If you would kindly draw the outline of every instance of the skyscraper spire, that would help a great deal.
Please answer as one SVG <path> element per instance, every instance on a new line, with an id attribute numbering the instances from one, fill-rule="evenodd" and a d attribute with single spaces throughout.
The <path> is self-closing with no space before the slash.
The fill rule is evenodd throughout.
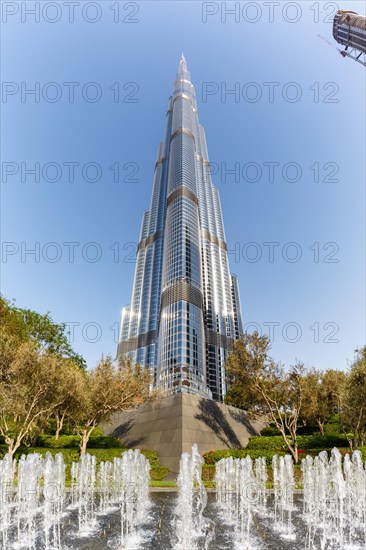
<path id="1" fill-rule="evenodd" d="M 181 57 L 179 64 L 177 76 L 183 75 L 186 73 L 188 73 L 189 74 L 186 60 L 183 51 Z"/>
<path id="2" fill-rule="evenodd" d="M 235 339 L 241 337 L 242 331 L 239 291 L 236 277 L 230 274 L 227 249 L 218 190 L 212 185 L 204 129 L 199 125 L 195 92 L 183 53 L 174 85 L 173 96 L 169 98 L 165 139 L 159 146 L 155 168 L 153 189 L 150 209 L 143 213 L 131 305 L 123 309 L 118 354 L 130 357 L 133 363 L 139 363 L 153 373 L 153 385 L 168 394 L 186 392 L 222 400 L 226 394 L 225 361 Z"/>

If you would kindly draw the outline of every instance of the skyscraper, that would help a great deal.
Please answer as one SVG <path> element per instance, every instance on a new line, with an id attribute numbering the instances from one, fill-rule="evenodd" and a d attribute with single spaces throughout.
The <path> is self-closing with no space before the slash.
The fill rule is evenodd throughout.
<path id="1" fill-rule="evenodd" d="M 186 392 L 222 401 L 226 392 L 225 370 L 224 364 L 233 342 L 242 335 L 241 310 L 237 278 L 230 271 L 218 190 L 212 185 L 204 130 L 199 124 L 195 92 L 183 53 L 174 84 L 174 94 L 169 99 L 166 123 L 165 140 L 160 143 L 155 168 L 153 189 L 150 209 L 144 212 L 141 227 L 131 304 L 123 308 L 118 353 L 150 369 L 153 375 L 153 386 L 159 388 L 166 394 Z"/>

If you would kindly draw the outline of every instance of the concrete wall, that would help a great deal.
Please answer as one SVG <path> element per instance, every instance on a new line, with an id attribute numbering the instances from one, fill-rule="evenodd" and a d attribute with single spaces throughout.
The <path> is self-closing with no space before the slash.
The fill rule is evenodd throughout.
<path id="1" fill-rule="evenodd" d="M 119 437 L 123 446 L 157 450 L 160 465 L 168 466 L 173 474 L 177 474 L 179 470 L 179 461 L 183 451 L 190 452 L 193 444 L 197 442 L 200 453 L 212 450 L 244 447 L 247 443 L 250 435 L 257 435 L 260 426 L 256 424 L 251 424 L 243 411 L 237 408 L 189 394 L 177 394 L 177 395 L 161 398 L 152 403 L 148 403 L 135 410 L 127 411 L 115 414 L 109 423 L 105 423 L 100 426 L 106 434 Z"/>

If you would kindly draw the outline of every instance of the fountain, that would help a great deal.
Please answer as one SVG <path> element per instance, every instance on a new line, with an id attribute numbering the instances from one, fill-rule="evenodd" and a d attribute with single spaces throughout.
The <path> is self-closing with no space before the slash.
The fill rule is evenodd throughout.
<path id="1" fill-rule="evenodd" d="M 42 475 L 43 460 L 40 454 L 35 453 L 27 456 L 22 456 L 18 465 L 18 483 L 16 495 L 16 502 L 17 514 L 16 518 L 17 530 L 16 547 L 21 547 L 26 546 L 29 548 L 36 548 L 36 516 L 40 503 L 41 489 L 40 482 Z"/>
<path id="2" fill-rule="evenodd" d="M 251 535 L 254 509 L 259 514 L 265 515 L 267 498 L 266 491 L 266 485 L 267 475 L 265 458 L 257 458 L 254 464 L 254 470 L 252 460 L 249 456 L 243 459 L 233 459 L 232 457 L 219 461 L 216 466 L 217 503 L 221 514 L 225 521 L 234 528 L 235 545 L 241 548 L 250 548 L 257 543 L 257 539 Z"/>
<path id="3" fill-rule="evenodd" d="M 149 492 L 150 464 L 140 451 L 127 451 L 110 462 L 101 462 L 97 466 L 95 457 L 87 454 L 71 465 L 70 476 L 66 479 L 66 469 L 62 454 L 42 456 L 36 453 L 21 457 L 18 462 L 7 455 L 0 462 L 0 550 L 7 550 L 77 550 L 87 549 L 100 550 L 152 550 L 156 548 L 182 550 L 226 549 L 249 550 L 293 550 L 295 544 L 308 550 L 361 550 L 366 548 L 366 466 L 359 451 L 344 456 L 335 448 L 330 455 L 324 451 L 314 458 L 307 456 L 301 464 L 303 490 L 295 491 L 293 462 L 290 455 L 274 457 L 272 463 L 273 489 L 267 489 L 267 466 L 264 458 L 223 459 L 216 464 L 216 496 L 207 491 L 202 480 L 202 458 L 195 444 L 191 453 L 183 453 L 180 464 L 177 495 L 167 492 Z"/>
<path id="4" fill-rule="evenodd" d="M 16 462 L 12 461 L 9 455 L 6 455 L 4 459 L 0 461 L 0 542 L 2 548 L 6 548 L 8 544 L 8 533 L 11 523 L 12 497 L 12 491 L 14 484 L 15 468 Z"/>
<path id="5" fill-rule="evenodd" d="M 108 509 L 112 506 L 116 494 L 114 490 L 115 485 L 114 480 L 114 472 L 116 463 L 108 462 L 101 462 L 99 467 L 98 478 L 99 492 L 100 496 L 98 513 L 102 514 L 106 513 Z"/>
<path id="6" fill-rule="evenodd" d="M 120 508 L 119 521 L 120 525 L 119 534 L 114 542 L 116 548 L 128 548 L 146 518 L 150 503 L 149 495 L 150 467 L 148 460 L 137 450 L 123 453 L 122 458 L 115 458 L 114 462 L 101 462 L 97 469 L 95 457 L 88 454 L 82 455 L 79 461 L 71 465 L 71 489 L 67 493 L 65 474 L 66 467 L 61 452 L 54 457 L 48 452 L 44 459 L 37 453 L 22 456 L 18 463 L 7 455 L 0 462 L 0 548 L 4 550 L 20 548 L 54 550 L 64 548 L 62 536 L 66 524 L 65 517 L 70 516 L 71 533 L 69 533 L 73 548 L 78 546 L 77 539 L 91 539 L 100 532 L 98 517 Z"/>
<path id="7" fill-rule="evenodd" d="M 273 458 L 272 463 L 274 490 L 274 502 L 275 528 L 287 538 L 295 541 L 296 537 L 292 523 L 292 512 L 294 511 L 293 494 L 295 486 L 294 479 L 294 470 L 292 457 L 289 455 L 278 457 L 276 454 Z"/>
<path id="8" fill-rule="evenodd" d="M 207 504 L 207 492 L 202 480 L 202 467 L 203 461 L 201 456 L 198 451 L 197 445 L 192 446 L 192 454 L 187 453 L 183 453 L 180 462 L 180 469 L 177 481 L 178 483 L 178 495 L 174 523 L 175 533 L 173 543 L 173 547 L 178 550 L 194 550 L 200 548 L 209 548 L 209 544 L 213 538 L 214 530 L 213 522 L 204 517 L 203 513 Z"/>
<path id="9" fill-rule="evenodd" d="M 149 493 L 150 467 L 149 463 L 143 455 L 138 451 L 129 450 L 123 454 L 122 458 L 115 461 L 122 483 L 121 500 L 121 548 L 128 548 L 128 541 L 136 536 L 136 528 L 144 522 L 149 505 Z"/>
<path id="10" fill-rule="evenodd" d="M 303 504 L 303 516 L 308 528 L 308 545 L 313 544 L 316 536 L 320 539 L 320 548 L 336 547 L 344 549 L 359 548 L 365 548 L 366 544 L 366 469 L 363 465 L 360 451 L 355 451 L 351 457 L 347 454 L 342 462 L 342 457 L 338 449 L 333 449 L 329 460 L 326 452 L 321 452 L 314 460 L 308 455 L 302 463 L 304 491 Z"/>
<path id="11" fill-rule="evenodd" d="M 47 550 L 51 548 L 61 548 L 61 528 L 60 524 L 65 498 L 65 466 L 61 452 L 54 459 L 50 453 L 47 453 L 45 459 L 43 467 L 43 477 L 44 481 L 43 488 L 43 496 L 44 500 L 43 511 L 44 536 L 45 546 Z"/>

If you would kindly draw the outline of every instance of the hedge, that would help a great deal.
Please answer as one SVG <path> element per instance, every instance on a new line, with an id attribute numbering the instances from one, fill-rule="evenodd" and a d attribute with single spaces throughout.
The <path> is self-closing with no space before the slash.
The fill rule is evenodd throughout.
<path id="1" fill-rule="evenodd" d="M 155 466 L 151 468 L 150 473 L 150 479 L 156 481 L 160 481 L 164 480 L 167 476 L 169 472 L 169 468 L 168 467 L 160 466 Z"/>
<path id="2" fill-rule="evenodd" d="M 70 470 L 72 462 L 77 462 L 80 458 L 80 454 L 78 448 L 68 447 L 70 448 L 56 448 L 34 447 L 26 447 L 22 446 L 16 453 L 16 458 L 19 459 L 22 454 L 38 453 L 44 457 L 48 451 L 54 456 L 58 453 L 62 453 L 66 467 L 67 480 L 70 481 Z M 152 450 L 142 450 L 141 453 L 149 460 L 151 468 L 150 478 L 155 481 L 160 481 L 165 479 L 169 472 L 169 468 L 158 465 L 158 459 L 156 451 Z M 97 460 L 97 464 L 102 461 L 113 461 L 115 457 L 121 457 L 124 452 L 129 449 L 123 448 L 101 449 L 95 448 L 97 449 L 87 449 L 87 452 L 91 455 L 95 456 Z M 0 458 L 6 454 L 8 448 L 4 445 L 0 445 Z"/>
<path id="3" fill-rule="evenodd" d="M 158 466 L 158 456 L 156 451 L 154 450 L 146 450 L 142 449 L 141 452 L 149 461 L 152 468 Z"/>
<path id="4" fill-rule="evenodd" d="M 37 446 L 42 447 L 55 449 L 68 448 L 79 448 L 80 437 L 76 435 L 60 435 L 57 441 L 54 436 L 48 435 L 42 435 L 37 437 Z M 119 439 L 114 437 L 101 435 L 103 436 L 91 436 L 87 445 L 87 449 L 99 448 L 103 449 L 116 448 L 122 448 Z"/>
<path id="5" fill-rule="evenodd" d="M 282 436 L 253 436 L 255 437 L 250 437 L 246 449 L 251 450 L 259 450 L 263 451 L 265 450 L 274 452 L 274 453 L 282 451 L 287 449 Z"/>
<path id="6" fill-rule="evenodd" d="M 22 445 L 15 454 L 15 456 L 18 460 L 22 454 L 38 453 L 43 456 L 50 451 L 53 456 L 59 452 L 63 454 L 66 463 L 79 460 L 80 456 L 78 445 L 74 445 L 72 441 L 67 441 L 61 440 L 61 437 L 65 438 L 76 437 L 78 436 L 61 436 L 55 443 L 59 442 L 63 444 L 63 446 L 45 447 L 46 446 L 34 447 L 29 447 Z M 94 448 L 87 448 L 87 453 L 96 456 L 98 461 L 112 461 L 116 457 L 121 457 L 124 452 L 129 449 L 123 447 L 99 448 L 95 446 Z M 151 468 L 159 466 L 157 452 L 154 450 L 141 450 L 141 452 L 149 461 Z M 7 445 L 0 445 L 0 460 L 7 452 Z"/>
<path id="7" fill-rule="evenodd" d="M 87 445 L 87 448 L 93 449 L 100 448 L 107 449 L 118 448 L 122 448 L 120 440 L 118 438 L 110 436 L 91 436 Z"/>
<path id="8" fill-rule="evenodd" d="M 350 447 L 347 438 L 343 436 L 331 435 L 323 436 L 319 434 L 316 434 L 311 436 L 300 436 L 298 439 L 298 447 L 305 449 L 322 449 L 338 447 Z"/>
<path id="9" fill-rule="evenodd" d="M 263 436 L 276 436 L 280 435 L 280 433 L 277 428 L 269 426 L 270 427 L 263 428 L 260 432 L 262 437 Z"/>
<path id="10" fill-rule="evenodd" d="M 319 433 L 314 435 L 303 435 L 298 437 L 297 440 L 298 448 L 306 450 L 313 449 L 318 449 L 320 450 L 337 447 L 348 447 L 348 441 L 345 437 L 334 435 L 323 436 Z M 270 450 L 274 452 L 288 451 L 286 444 L 281 436 L 266 437 L 264 436 L 255 436 L 250 438 L 246 449 L 265 450 Z"/>
<path id="11" fill-rule="evenodd" d="M 264 449 L 250 449 L 247 448 L 239 450 L 225 450 L 211 451 L 204 453 L 203 457 L 205 462 L 205 466 L 213 466 L 221 459 L 230 457 L 237 458 L 244 458 L 249 455 L 253 461 L 257 458 L 262 457 L 266 458 L 266 466 L 271 466 L 273 455 L 283 456 L 290 453 L 283 450 L 279 451 L 276 451 Z M 303 457 L 304 459 L 307 454 L 313 457 L 317 457 L 322 450 L 326 451 L 329 456 L 334 446 L 329 448 L 299 449 L 299 465 Z M 349 447 L 337 447 L 343 456 L 347 454 L 351 454 Z M 359 449 L 361 451 L 363 460 L 366 461 L 366 446 Z"/>
<path id="12" fill-rule="evenodd" d="M 48 451 L 54 456 L 58 453 L 61 453 L 67 466 L 71 465 L 72 461 L 79 461 L 80 457 L 79 448 L 60 448 L 29 447 L 27 448 L 22 448 L 20 452 L 15 454 L 19 459 L 22 454 L 40 453 L 44 457 Z M 98 463 L 102 461 L 113 461 L 115 457 L 122 457 L 122 455 L 127 449 L 122 448 L 116 449 L 100 449 L 87 449 L 87 453 L 96 457 Z"/>
<path id="13" fill-rule="evenodd" d="M 213 464 L 203 464 L 202 467 L 202 480 L 211 482 L 214 481 L 215 471 L 215 465 Z"/>
<path id="14" fill-rule="evenodd" d="M 250 456 L 254 460 L 257 458 L 264 457 L 266 460 L 266 464 L 270 466 L 273 456 L 276 454 L 280 456 L 287 453 L 284 451 L 278 451 L 264 450 L 254 449 L 254 450 L 245 448 L 245 449 L 236 450 L 236 449 L 229 450 L 225 450 L 211 451 L 204 453 L 203 457 L 206 465 L 213 465 L 217 463 L 221 459 L 230 457 L 237 458 L 244 458 Z"/>

